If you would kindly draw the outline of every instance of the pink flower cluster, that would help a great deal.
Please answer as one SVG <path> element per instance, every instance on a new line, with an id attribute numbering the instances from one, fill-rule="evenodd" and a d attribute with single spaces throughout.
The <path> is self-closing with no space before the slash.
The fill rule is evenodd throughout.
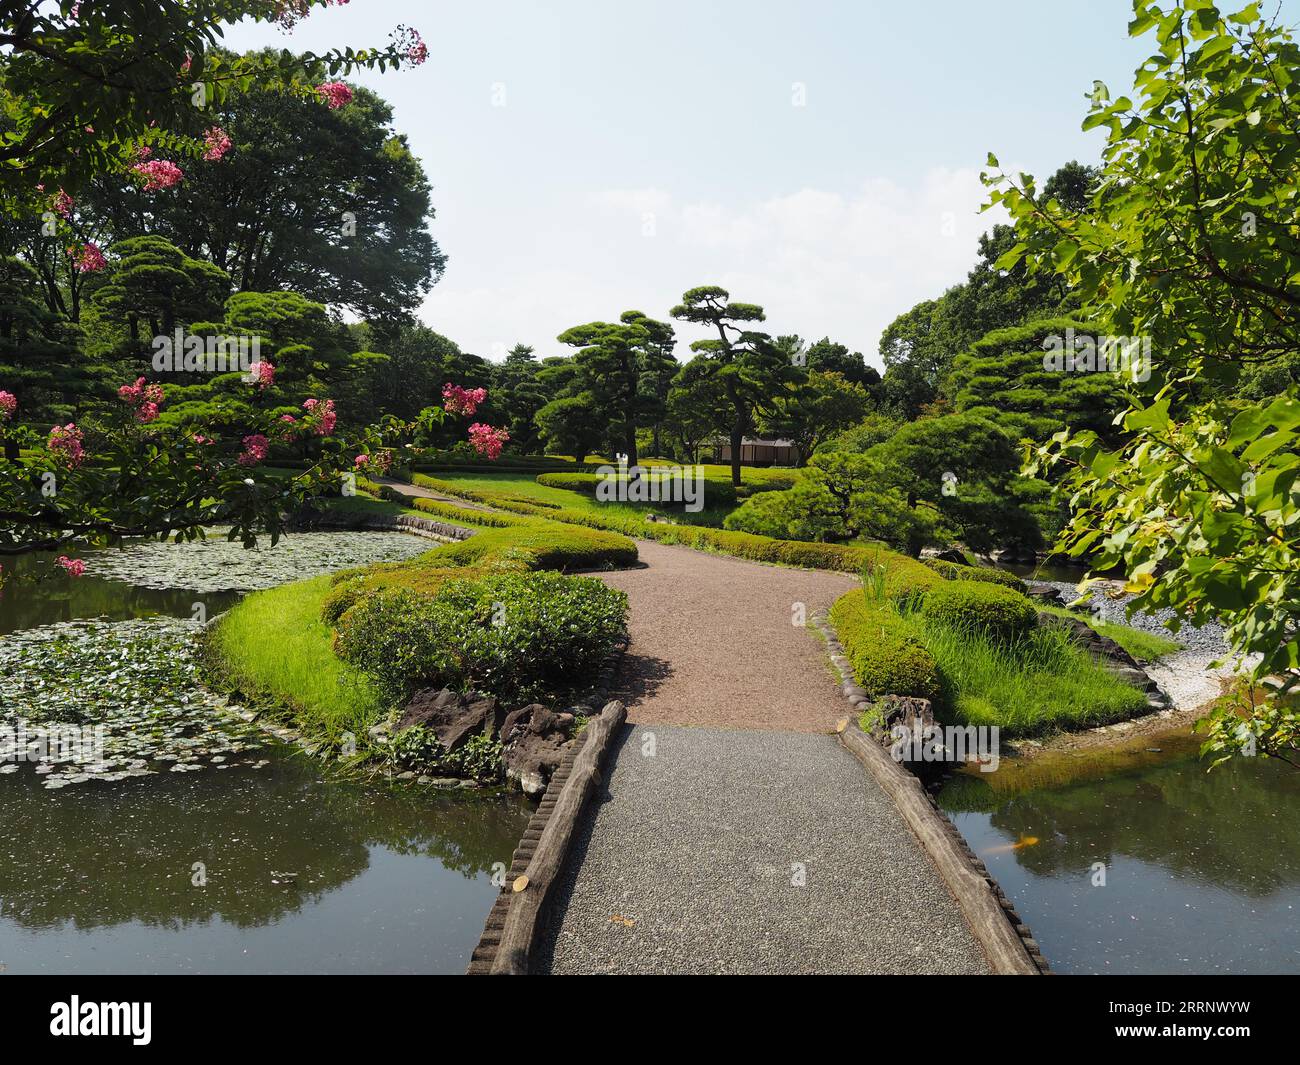
<path id="1" fill-rule="evenodd" d="M 149 192 L 172 188 L 184 178 L 184 172 L 173 162 L 165 160 L 151 160 L 134 164 L 131 170 L 145 179 L 144 191 Z"/>
<path id="2" fill-rule="evenodd" d="M 487 397 L 486 389 L 480 388 L 467 390 L 451 383 L 444 383 L 442 394 L 445 408 L 449 413 L 470 416 L 474 414 L 477 408 Z"/>
<path id="3" fill-rule="evenodd" d="M 74 205 L 74 200 L 61 188 L 52 201 L 52 210 L 65 219 L 69 218 Z"/>
<path id="4" fill-rule="evenodd" d="M 337 421 L 333 399 L 327 399 L 322 402 L 311 398 L 303 402 L 303 407 L 311 416 L 320 410 L 320 422 L 315 431 L 316 435 L 327 436 L 333 432 Z"/>
<path id="5" fill-rule="evenodd" d="M 330 110 L 339 109 L 352 101 L 353 97 L 352 90 L 344 82 L 335 81 L 323 83 L 317 86 L 315 90 L 323 99 Z"/>
<path id="6" fill-rule="evenodd" d="M 72 559 L 65 555 L 61 555 L 54 561 L 71 576 L 75 577 L 79 577 L 83 575 L 85 571 L 85 562 L 80 559 Z"/>
<path id="7" fill-rule="evenodd" d="M 391 450 L 382 450 L 371 455 L 365 454 L 358 454 L 354 460 L 354 466 L 359 469 L 373 470 L 382 475 L 388 472 L 394 457 Z"/>
<path id="8" fill-rule="evenodd" d="M 249 371 L 254 377 L 254 385 L 260 392 L 274 385 L 276 368 L 272 363 L 260 360 L 249 365 Z"/>
<path id="9" fill-rule="evenodd" d="M 11 393 L 4 390 L 0 390 L 0 421 L 5 421 L 11 419 L 16 410 L 18 405 L 17 398 Z"/>
<path id="10" fill-rule="evenodd" d="M 469 438 L 471 446 L 481 454 L 492 460 L 498 459 L 504 446 L 510 439 L 508 431 L 504 428 L 496 428 L 483 423 L 474 423 L 469 428 Z"/>
<path id="11" fill-rule="evenodd" d="M 251 434 L 243 438 L 244 451 L 238 456 L 237 463 L 243 466 L 251 466 L 266 459 L 269 448 L 269 441 L 263 434 Z"/>
<path id="12" fill-rule="evenodd" d="M 414 66 L 419 66 L 426 61 L 428 54 L 427 46 L 418 31 L 404 25 L 399 25 L 393 35 L 396 44 L 403 52 L 408 62 Z"/>
<path id="13" fill-rule="evenodd" d="M 64 426 L 56 426 L 51 429 L 47 442 L 48 448 L 56 454 L 60 461 L 70 469 L 79 467 L 85 459 L 82 431 L 72 422 Z"/>
<path id="14" fill-rule="evenodd" d="M 164 401 L 163 388 L 157 384 L 146 384 L 145 377 L 140 377 L 132 384 L 119 387 L 118 392 L 119 398 L 135 408 L 134 415 L 135 419 L 142 424 L 146 424 L 156 419 L 160 407 Z"/>
<path id="15" fill-rule="evenodd" d="M 93 242 L 87 241 L 72 265 L 75 272 L 86 273 L 98 271 L 104 269 L 107 264 L 102 252 L 98 245 Z M 73 254 L 75 249 L 69 248 L 69 255 Z"/>
<path id="16" fill-rule="evenodd" d="M 207 130 L 204 137 L 205 150 L 203 157 L 206 161 L 213 162 L 220 161 L 233 145 L 231 139 L 225 131 L 219 127 L 214 126 Z"/>

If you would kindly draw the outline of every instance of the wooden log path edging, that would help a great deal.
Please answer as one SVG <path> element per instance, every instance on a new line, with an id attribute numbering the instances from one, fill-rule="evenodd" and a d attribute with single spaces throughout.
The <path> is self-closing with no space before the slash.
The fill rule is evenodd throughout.
<path id="1" fill-rule="evenodd" d="M 890 798 L 932 861 L 960 907 L 972 931 L 987 956 L 995 975 L 1039 975 L 1048 968 L 1028 930 L 983 864 L 974 855 L 950 821 L 942 813 L 916 777 L 893 760 L 877 742 L 850 720 L 839 734 L 841 743 L 856 757 Z"/>
<path id="2" fill-rule="evenodd" d="M 841 744 L 853 754 L 890 798 L 932 861 L 957 902 L 967 922 L 987 956 L 995 975 L 1042 975 L 1051 970 L 1031 932 L 999 885 L 918 778 L 888 755 L 881 745 L 860 729 L 856 718 L 864 701 L 837 635 L 823 614 L 812 619 L 826 639 L 831 660 L 840 672 L 853 713 L 838 730 Z"/>
<path id="3" fill-rule="evenodd" d="M 556 771 L 515 852 L 507 881 L 488 915 L 482 936 L 471 957 L 468 975 L 528 975 L 539 924 L 553 886 L 567 856 L 579 820 L 593 789 L 602 782 L 602 767 L 612 740 L 620 731 L 627 713 L 620 701 L 610 701 L 597 716 L 590 719 L 579 743 L 570 749 Z"/>

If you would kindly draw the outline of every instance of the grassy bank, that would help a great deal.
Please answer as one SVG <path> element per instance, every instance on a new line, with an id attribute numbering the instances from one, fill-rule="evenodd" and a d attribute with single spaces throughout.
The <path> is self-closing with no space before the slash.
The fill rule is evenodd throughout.
<path id="1" fill-rule="evenodd" d="M 429 599 L 453 582 L 475 581 L 496 573 L 524 573 L 543 570 L 568 572 L 632 565 L 637 558 L 634 542 L 609 531 L 580 528 L 542 518 L 474 511 L 420 498 L 413 507 L 360 495 L 329 500 L 327 508 L 332 515 L 389 516 L 404 513 L 447 519 L 476 531 L 469 539 L 439 546 L 406 562 L 377 564 L 297 582 L 251 594 L 222 616 L 208 633 L 206 658 L 210 680 L 281 716 L 308 735 L 337 743 L 350 732 L 361 749 L 368 743 L 367 730 L 390 710 L 367 675 L 343 662 L 335 653 L 336 629 L 349 608 L 372 605 L 379 593 L 398 592 Z"/>

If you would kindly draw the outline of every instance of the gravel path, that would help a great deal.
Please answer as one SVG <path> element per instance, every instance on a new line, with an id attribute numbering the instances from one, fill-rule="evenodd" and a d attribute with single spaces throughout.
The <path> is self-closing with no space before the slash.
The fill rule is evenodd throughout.
<path id="1" fill-rule="evenodd" d="M 631 722 L 828 732 L 849 712 L 815 629 L 794 624 L 797 603 L 809 619 L 857 583 L 847 574 L 784 568 L 645 541 L 637 541 L 642 567 L 602 574 L 600 579 L 629 595 L 631 643 L 614 697 L 626 702 Z"/>
<path id="2" fill-rule="evenodd" d="M 985 973 L 988 964 L 938 874 L 883 792 L 833 737 L 772 731 L 754 732 L 641 724 L 627 729 L 608 782 L 608 800 L 590 805 L 579 828 L 538 953 L 538 968 L 553 973 Z M 794 884 L 801 864 L 805 883 Z M 652 736 L 654 756 L 644 753 Z"/>

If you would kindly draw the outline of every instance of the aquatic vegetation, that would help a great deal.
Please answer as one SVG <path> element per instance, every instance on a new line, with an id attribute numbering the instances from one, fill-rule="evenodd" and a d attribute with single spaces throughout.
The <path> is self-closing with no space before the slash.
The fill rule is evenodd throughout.
<path id="1" fill-rule="evenodd" d="M 140 543 L 119 551 L 98 552 L 86 557 L 88 574 L 151 588 L 184 588 L 204 592 L 227 590 L 251 591 L 268 588 L 319 573 L 332 572 L 369 563 L 410 559 L 429 550 L 428 541 L 399 532 L 365 532 L 293 533 L 281 539 L 273 548 L 266 539 L 253 549 L 245 549 L 240 542 L 228 542 L 221 530 L 212 530 L 208 539 L 176 544 L 165 542 Z"/>
<path id="2" fill-rule="evenodd" d="M 201 627 L 184 619 L 155 617 L 124 622 L 78 621 L 53 624 L 12 634 L 0 641 L 0 773 L 11 774 L 29 767 L 50 790 L 94 780 L 118 780 L 164 772 L 191 772 L 206 768 L 227 769 L 239 763 L 267 764 L 258 756 L 264 745 L 260 731 L 240 717 L 237 708 L 198 685 L 195 652 Z M 102 742 L 88 760 L 61 760 L 50 750 L 25 751 L 17 738 L 25 733 L 102 725 Z"/>

